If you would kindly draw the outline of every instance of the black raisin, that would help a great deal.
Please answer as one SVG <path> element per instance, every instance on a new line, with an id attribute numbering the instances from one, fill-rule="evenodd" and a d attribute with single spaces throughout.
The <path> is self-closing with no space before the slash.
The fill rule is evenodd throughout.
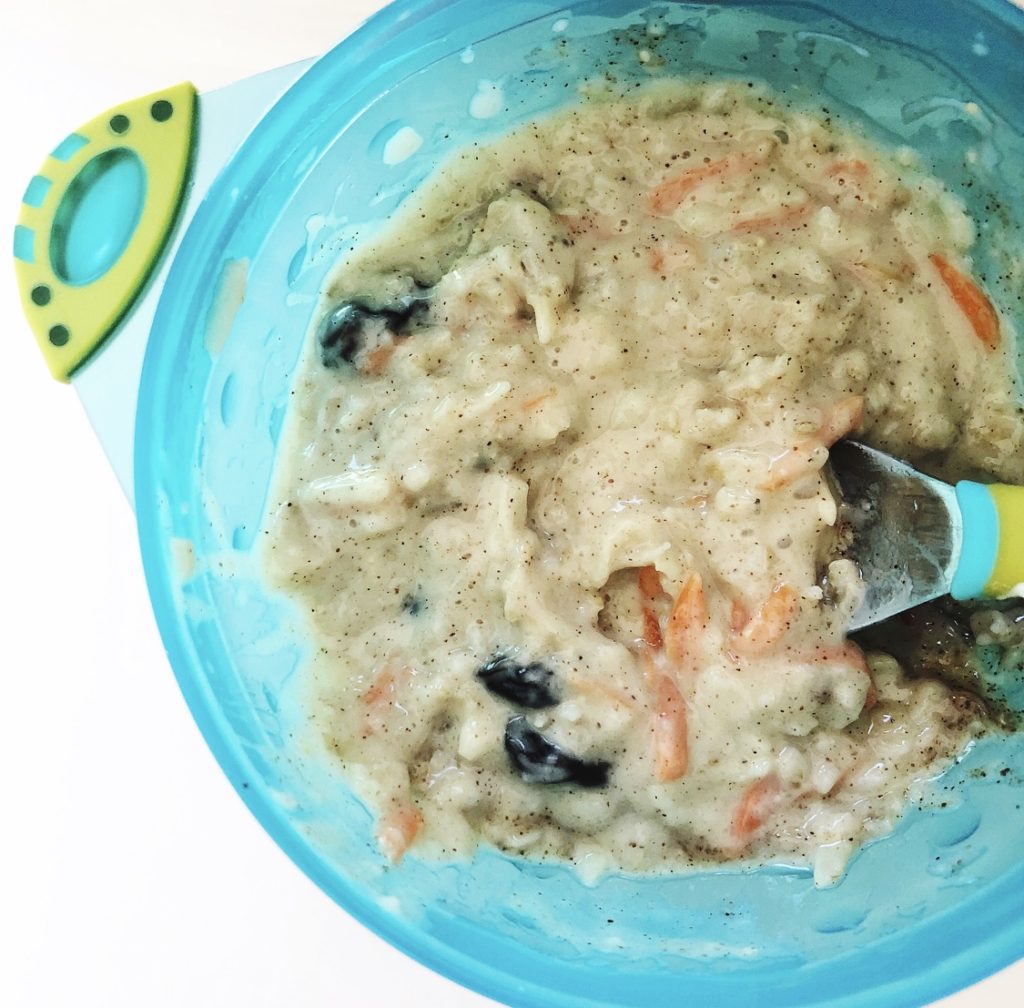
<path id="1" fill-rule="evenodd" d="M 357 353 L 362 349 L 365 335 L 364 328 L 367 322 L 372 319 L 372 313 L 362 305 L 354 302 L 345 302 L 332 310 L 321 323 L 318 338 L 322 365 L 328 368 L 339 368 L 342 363 L 353 364 Z"/>
<path id="2" fill-rule="evenodd" d="M 588 788 L 600 788 L 607 784 L 610 764 L 603 761 L 588 761 L 566 752 L 553 742 L 535 730 L 522 714 L 511 718 L 506 725 L 504 744 L 513 767 L 526 783 L 545 784 L 569 783 Z"/>
<path id="3" fill-rule="evenodd" d="M 356 366 L 358 354 L 370 351 L 404 333 L 412 321 L 428 307 L 427 295 L 418 291 L 404 295 L 391 304 L 380 308 L 374 308 L 358 300 L 344 302 L 332 309 L 323 319 L 318 332 L 318 344 L 322 363 L 325 368 L 338 369 L 344 364 Z"/>
<path id="4" fill-rule="evenodd" d="M 476 675 L 489 691 L 517 705 L 532 709 L 540 709 L 556 705 L 560 701 L 553 688 L 554 672 L 539 662 L 533 662 L 524 665 L 505 655 L 496 654 L 485 662 L 477 671 Z"/>
<path id="5" fill-rule="evenodd" d="M 417 594 L 406 594 L 401 602 L 401 609 L 410 615 L 417 616 L 425 606 L 425 601 Z"/>

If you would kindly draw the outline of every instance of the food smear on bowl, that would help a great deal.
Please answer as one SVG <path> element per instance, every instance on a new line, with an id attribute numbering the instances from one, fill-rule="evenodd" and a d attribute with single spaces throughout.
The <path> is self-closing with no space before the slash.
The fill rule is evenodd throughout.
<path id="1" fill-rule="evenodd" d="M 970 267 L 974 228 L 959 202 L 903 152 L 883 152 L 825 109 L 802 111 L 758 84 L 667 80 L 618 96 L 592 90 L 571 108 L 460 152 L 406 202 L 385 231 L 344 258 L 332 276 L 294 388 L 265 543 L 268 574 L 310 616 L 310 727 L 378 817 L 377 840 L 385 856 L 467 857 L 481 842 L 517 856 L 571 861 L 584 877 L 775 861 L 809 866 L 818 885 L 834 884 L 859 845 L 889 833 L 911 799 L 996 721 L 960 680 L 929 677 L 887 651 L 884 634 L 866 651 L 846 636 L 863 588 L 854 563 L 837 557 L 837 505 L 824 470 L 832 443 L 851 434 L 938 474 L 1024 481 L 1024 426 L 1007 354 L 1013 334 Z"/>

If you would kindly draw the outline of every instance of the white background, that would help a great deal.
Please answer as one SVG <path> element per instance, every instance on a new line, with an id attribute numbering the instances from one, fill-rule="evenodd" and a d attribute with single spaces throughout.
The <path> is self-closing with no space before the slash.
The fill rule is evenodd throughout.
<path id="1" fill-rule="evenodd" d="M 223 778 L 190 719 L 167 665 L 146 598 L 132 517 L 72 390 L 51 381 L 20 314 L 9 261 L 0 256 L 0 325 L 7 362 L 0 369 L 0 420 L 5 478 L 0 488 L 0 572 L 3 688 L 0 692 L 0 775 L 5 824 L 0 834 L 0 1004 L 13 1007 L 145 1008 L 225 1006 L 311 1008 L 483 1008 L 494 1003 L 458 988 L 406 959 L 357 925 L 307 881 L 263 833 Z M 372 0 L 0 0 L 0 107 L 7 138 L 0 164 L 0 249 L 7 249 L 22 191 L 48 149 L 75 127 L 117 102 L 188 78 L 203 90 L 325 50 L 381 4 Z M 993 1008 L 1024 1004 L 1024 962 L 942 1003 L 942 1008 Z"/>

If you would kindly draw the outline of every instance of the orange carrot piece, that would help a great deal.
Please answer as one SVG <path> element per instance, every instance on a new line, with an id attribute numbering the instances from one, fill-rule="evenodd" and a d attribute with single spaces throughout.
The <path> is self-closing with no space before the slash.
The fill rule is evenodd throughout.
<path id="1" fill-rule="evenodd" d="M 771 212 L 742 219 L 731 226 L 729 232 L 735 234 L 749 234 L 764 231 L 778 230 L 795 228 L 805 221 L 814 208 L 811 204 L 805 203 Z"/>
<path id="2" fill-rule="evenodd" d="M 868 178 L 870 171 L 869 165 L 861 159 L 847 159 L 834 162 L 825 172 L 826 177 L 833 178 L 847 177 L 852 178 L 863 184 Z"/>
<path id="3" fill-rule="evenodd" d="M 772 774 L 752 783 L 741 797 L 731 822 L 731 833 L 734 840 L 741 844 L 746 844 L 765 823 L 780 793 L 780 785 L 777 777 Z"/>
<path id="4" fill-rule="evenodd" d="M 778 489 L 818 470 L 824 461 L 818 450 L 824 446 L 817 438 L 810 438 L 792 446 L 782 454 L 772 459 L 767 477 L 759 484 L 759 488 L 765 490 Z"/>
<path id="5" fill-rule="evenodd" d="M 761 489 L 777 489 L 817 470 L 823 462 L 819 449 L 831 447 L 834 443 L 854 431 L 863 422 L 863 396 L 850 396 L 840 401 L 829 411 L 823 424 L 813 436 L 801 441 L 771 461 L 767 478 L 759 485 Z"/>
<path id="6" fill-rule="evenodd" d="M 749 619 L 749 614 L 743 603 L 735 599 L 731 602 L 729 628 L 734 633 L 739 633 L 746 625 Z"/>
<path id="7" fill-rule="evenodd" d="M 396 668 L 391 665 L 386 665 L 379 674 L 370 687 L 362 696 L 365 712 L 366 727 L 369 732 L 382 731 L 386 728 L 388 716 L 396 704 L 396 699 L 400 690 L 408 681 L 411 670 L 407 667 Z"/>
<path id="8" fill-rule="evenodd" d="M 663 636 L 661 630 L 660 624 L 656 615 L 649 607 L 643 607 L 643 640 L 650 647 L 656 650 L 661 649 L 663 645 Z"/>
<path id="9" fill-rule="evenodd" d="M 657 569 L 652 564 L 638 569 L 638 583 L 641 594 L 644 599 L 652 601 L 660 597 L 664 592 Z"/>
<path id="10" fill-rule="evenodd" d="M 647 252 L 647 261 L 652 272 L 665 278 L 669 275 L 686 273 L 703 260 L 703 255 L 698 245 L 680 236 L 656 239 Z"/>
<path id="11" fill-rule="evenodd" d="M 830 447 L 842 438 L 853 432 L 862 423 L 864 411 L 864 397 L 854 395 L 841 400 L 829 413 L 817 436 L 826 447 Z"/>
<path id="12" fill-rule="evenodd" d="M 659 574 L 653 564 L 637 569 L 638 581 L 638 586 L 642 602 L 651 603 L 658 599 L 664 594 Z M 651 648 L 657 650 L 661 649 L 663 645 L 663 637 L 658 617 L 652 606 L 644 604 L 642 608 L 643 622 L 643 632 L 642 639 Z"/>
<path id="13" fill-rule="evenodd" d="M 362 699 L 367 708 L 373 708 L 392 704 L 397 685 L 397 678 L 395 672 L 389 667 L 385 667 L 367 691 L 363 694 Z"/>
<path id="14" fill-rule="evenodd" d="M 673 677 L 663 673 L 658 679 L 653 724 L 654 748 L 654 772 L 656 781 L 663 782 L 677 779 L 686 773 L 688 762 L 688 733 L 685 701 Z"/>
<path id="15" fill-rule="evenodd" d="M 834 161 L 824 172 L 824 177 L 833 184 L 831 188 L 833 197 L 850 199 L 878 209 L 878 199 L 877 188 L 873 186 L 872 171 L 868 163 L 860 159 L 853 158 Z"/>
<path id="16" fill-rule="evenodd" d="M 422 814 L 414 805 L 405 801 L 397 801 L 379 819 L 376 834 L 377 842 L 381 850 L 392 864 L 397 864 L 418 836 L 424 822 Z"/>
<path id="17" fill-rule="evenodd" d="M 387 343 L 377 347 L 367 354 L 365 363 L 361 370 L 363 374 L 374 376 L 382 374 L 395 351 L 395 344 Z"/>
<path id="18" fill-rule="evenodd" d="M 742 653 L 748 655 L 759 655 L 765 653 L 778 643 L 790 627 L 799 607 L 799 595 L 795 588 L 785 582 L 780 582 L 773 589 L 766 600 L 734 639 L 737 649 Z"/>
<path id="19" fill-rule="evenodd" d="M 987 350 L 992 351 L 998 347 L 1000 340 L 1000 324 L 999 317 L 990 299 L 974 280 L 962 272 L 939 253 L 933 253 L 928 256 L 958 307 L 967 319 L 978 339 Z"/>
<path id="20" fill-rule="evenodd" d="M 649 199 L 649 206 L 652 212 L 659 215 L 669 214 L 679 207 L 687 196 L 701 186 L 710 181 L 723 181 L 751 170 L 759 164 L 759 160 L 749 155 L 729 155 L 718 160 L 708 162 L 686 170 L 660 183 L 652 192 Z"/>
<path id="21" fill-rule="evenodd" d="M 556 389 L 551 389 L 530 399 L 523 403 L 520 408 L 524 411 L 530 411 L 534 409 L 542 403 L 556 394 Z"/>
<path id="22" fill-rule="evenodd" d="M 637 656 L 640 661 L 644 684 L 649 688 L 657 682 L 657 677 L 661 675 L 665 666 L 662 654 L 655 652 L 648 648 L 640 650 Z"/>
<path id="23" fill-rule="evenodd" d="M 569 684 L 577 691 L 632 709 L 637 707 L 638 701 L 636 697 L 613 685 L 596 679 L 575 674 L 568 677 Z"/>
<path id="24" fill-rule="evenodd" d="M 395 686 L 394 674 L 389 671 L 384 671 L 375 681 L 361 698 L 367 710 L 373 710 L 391 704 Z"/>
<path id="25" fill-rule="evenodd" d="M 677 666 L 681 665 L 687 657 L 692 658 L 693 646 L 706 628 L 708 623 L 708 615 L 702 581 L 699 574 L 691 573 L 685 581 L 675 601 L 666 626 L 664 636 L 666 652 L 671 661 Z"/>

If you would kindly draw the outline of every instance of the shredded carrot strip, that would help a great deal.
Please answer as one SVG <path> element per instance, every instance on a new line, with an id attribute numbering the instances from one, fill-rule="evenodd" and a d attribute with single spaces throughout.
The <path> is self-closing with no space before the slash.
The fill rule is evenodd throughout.
<path id="1" fill-rule="evenodd" d="M 524 411 L 530 411 L 534 409 L 542 403 L 556 394 L 556 389 L 550 389 L 545 392 L 530 399 L 523 403 L 520 408 Z"/>
<path id="2" fill-rule="evenodd" d="M 765 601 L 734 640 L 736 645 L 743 655 L 760 655 L 771 649 L 784 635 L 790 627 L 799 607 L 799 595 L 795 588 L 784 582 L 780 582 L 773 589 Z"/>
<path id="3" fill-rule="evenodd" d="M 651 609 L 644 607 L 643 612 L 643 640 L 650 647 L 657 650 L 662 648 L 663 644 L 663 638 L 659 622 L 657 616 Z"/>
<path id="4" fill-rule="evenodd" d="M 373 376 L 378 376 L 382 374 L 394 353 L 396 349 L 394 343 L 387 343 L 376 348 L 367 354 L 366 362 L 361 370 L 365 374 Z"/>
<path id="5" fill-rule="evenodd" d="M 785 207 L 777 211 L 754 216 L 740 220 L 729 228 L 730 233 L 737 234 L 746 234 L 779 229 L 793 228 L 801 224 L 811 213 L 814 208 L 810 203 L 789 207 Z"/>
<path id="6" fill-rule="evenodd" d="M 569 684 L 578 691 L 602 698 L 631 709 L 637 707 L 637 697 L 629 694 L 615 686 L 595 679 L 576 674 L 568 677 Z"/>
<path id="7" fill-rule="evenodd" d="M 649 565 L 637 569 L 639 592 L 643 603 L 651 603 L 664 594 L 658 572 L 654 566 Z M 642 639 L 649 647 L 655 650 L 660 650 L 663 645 L 663 637 L 659 620 L 655 611 L 649 604 L 642 605 L 643 631 Z"/>
<path id="8" fill-rule="evenodd" d="M 422 814 L 414 805 L 404 800 L 395 803 L 380 817 L 376 833 L 376 839 L 381 850 L 393 864 L 398 863 L 418 836 L 424 822 Z"/>
<path id="9" fill-rule="evenodd" d="M 745 606 L 738 600 L 734 599 L 731 604 L 730 611 L 730 630 L 734 633 L 739 633 L 747 623 L 749 619 L 749 614 Z"/>
<path id="10" fill-rule="evenodd" d="M 828 178 L 851 177 L 862 183 L 867 180 L 870 172 L 869 164 L 860 159 L 848 159 L 834 162 L 824 173 Z"/>
<path id="11" fill-rule="evenodd" d="M 652 191 L 649 200 L 649 206 L 652 212 L 659 215 L 669 214 L 679 207 L 687 196 L 705 183 L 716 180 L 723 181 L 751 170 L 760 163 L 758 159 L 748 155 L 729 155 L 718 160 L 709 162 L 689 169 L 662 182 Z"/>
<path id="12" fill-rule="evenodd" d="M 708 615 L 702 581 L 699 574 L 691 573 L 685 581 L 675 601 L 666 626 L 664 635 L 666 651 L 670 660 L 678 667 L 687 659 L 692 659 L 693 646 L 699 639 L 708 624 Z"/>
<path id="13" fill-rule="evenodd" d="M 771 461 L 768 475 L 759 485 L 760 489 L 769 490 L 777 489 L 817 470 L 824 464 L 825 458 L 818 450 L 825 446 L 816 438 L 802 441 L 790 448 L 784 453 Z"/>
<path id="14" fill-rule="evenodd" d="M 842 438 L 853 432 L 863 421 L 864 401 L 862 396 L 850 396 L 840 401 L 829 413 L 825 422 L 818 432 L 818 437 L 826 447 L 830 447 Z"/>
<path id="15" fill-rule="evenodd" d="M 652 601 L 658 598 L 664 593 L 657 569 L 652 564 L 638 569 L 638 585 L 643 598 Z"/>
<path id="16" fill-rule="evenodd" d="M 644 684 L 649 687 L 657 682 L 657 677 L 661 675 L 664 663 L 660 660 L 662 656 L 649 649 L 642 649 L 639 653 L 638 657 L 640 658 Z"/>
<path id="17" fill-rule="evenodd" d="M 745 844 L 764 825 L 781 790 L 778 778 L 773 774 L 756 781 L 747 788 L 740 800 L 731 822 L 731 834 L 738 843 Z"/>
<path id="18" fill-rule="evenodd" d="M 803 440 L 772 460 L 767 478 L 759 484 L 761 489 L 777 489 L 807 474 L 816 471 L 825 460 L 820 449 L 830 447 L 837 441 L 856 430 L 863 420 L 863 396 L 850 396 L 840 401 L 828 413 L 821 427 L 812 437 Z"/>
<path id="19" fill-rule="evenodd" d="M 388 716 L 395 705 L 398 692 L 408 681 L 411 671 L 408 667 L 395 668 L 391 665 L 386 665 L 379 674 L 370 687 L 362 696 L 365 712 L 366 729 L 371 732 L 383 730 L 386 725 Z"/>
<path id="20" fill-rule="evenodd" d="M 647 250 L 647 260 L 652 272 L 665 278 L 669 275 L 685 273 L 695 265 L 703 260 L 703 254 L 697 245 L 679 235 L 672 238 L 660 238 Z"/>
<path id="21" fill-rule="evenodd" d="M 1000 326 L 999 317 L 991 301 L 982 289 L 967 275 L 961 271 L 940 254 L 934 253 L 928 256 L 955 302 L 970 324 L 975 334 L 984 347 L 990 351 L 995 350 L 1000 343 Z"/>
<path id="22" fill-rule="evenodd" d="M 371 686 L 362 697 L 364 704 L 369 708 L 376 707 L 384 703 L 388 704 L 392 703 L 396 687 L 396 675 L 389 669 L 385 669 L 375 680 Z"/>
<path id="23" fill-rule="evenodd" d="M 688 733 L 685 701 L 675 681 L 670 675 L 662 674 L 658 680 L 653 724 L 655 779 L 664 782 L 677 779 L 686 773 L 688 762 Z"/>

